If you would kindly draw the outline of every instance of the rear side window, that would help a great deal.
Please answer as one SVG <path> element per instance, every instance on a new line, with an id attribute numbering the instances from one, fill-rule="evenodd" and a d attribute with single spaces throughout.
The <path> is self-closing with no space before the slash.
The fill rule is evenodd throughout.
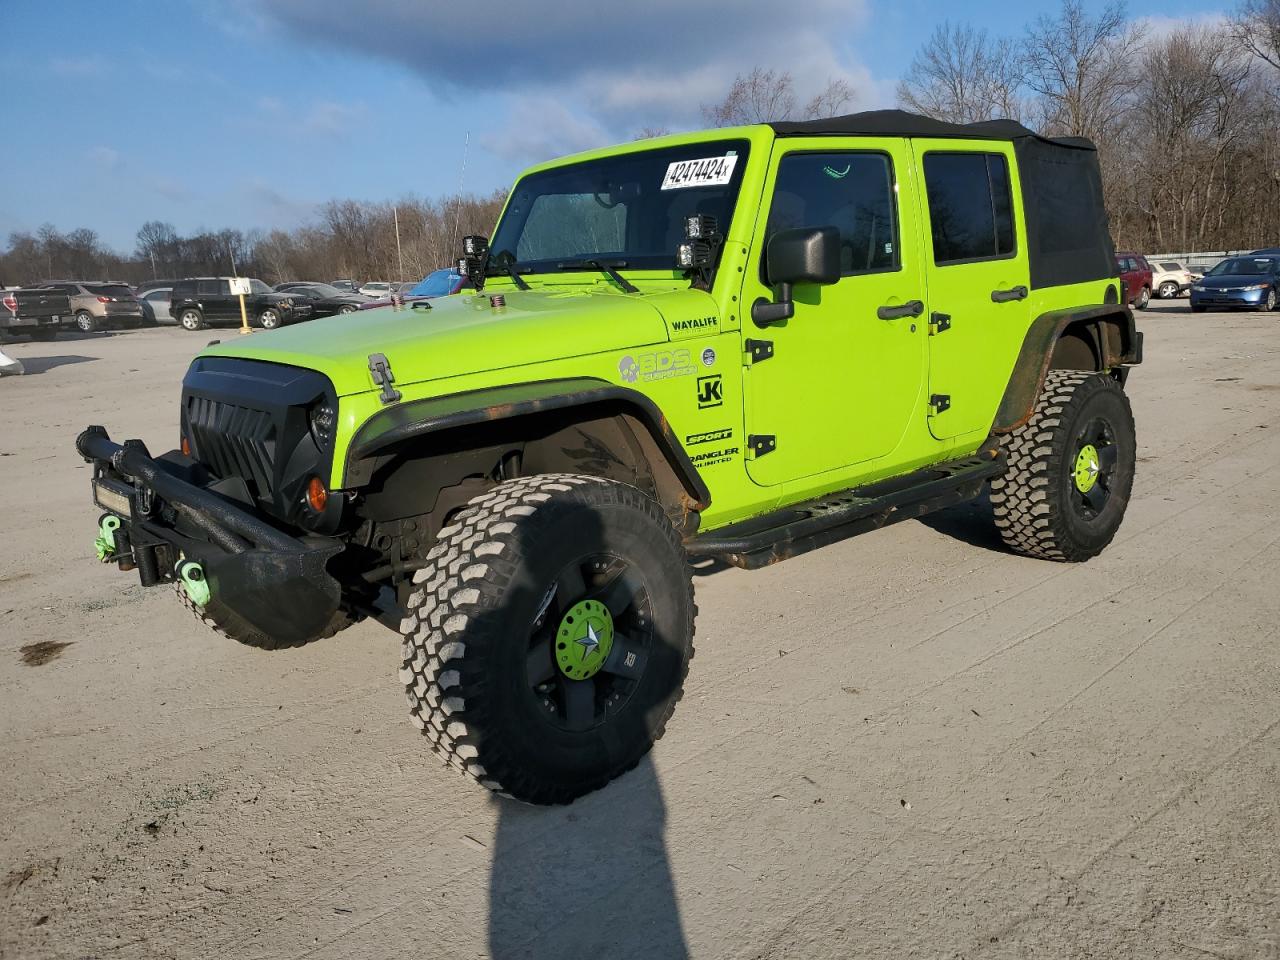
<path id="1" fill-rule="evenodd" d="M 166 301 L 170 300 L 170 291 L 161 289 L 157 289 L 145 294 L 144 299 L 151 301 Z"/>
<path id="2" fill-rule="evenodd" d="M 214 279 L 212 280 L 201 280 L 197 281 L 196 292 L 198 296 L 216 296 L 223 292 L 223 282 L 219 280 Z"/>
<path id="3" fill-rule="evenodd" d="M 766 242 L 777 231 L 800 227 L 834 226 L 839 230 L 841 271 L 844 276 L 899 269 L 898 231 L 891 160 L 886 154 L 868 152 L 841 152 L 837 153 L 794 153 L 786 155 L 780 162 L 766 230 Z"/>
<path id="4" fill-rule="evenodd" d="M 1174 262 L 1162 262 L 1160 265 L 1163 270 L 1169 272 L 1174 272 L 1181 271 L 1184 269 L 1181 264 Z"/>
<path id="5" fill-rule="evenodd" d="M 172 297 L 175 299 L 190 298 L 195 295 L 195 281 L 179 281 L 172 289 Z"/>
<path id="6" fill-rule="evenodd" d="M 87 286 L 88 291 L 94 295 L 111 297 L 118 299 L 131 299 L 135 296 L 132 291 L 128 286 L 121 284 L 95 284 Z"/>
<path id="7" fill-rule="evenodd" d="M 935 264 L 939 265 L 1013 257 L 1016 247 L 1008 166 L 1004 155 L 979 153 L 930 153 L 925 156 L 923 164 L 929 206 Z"/>

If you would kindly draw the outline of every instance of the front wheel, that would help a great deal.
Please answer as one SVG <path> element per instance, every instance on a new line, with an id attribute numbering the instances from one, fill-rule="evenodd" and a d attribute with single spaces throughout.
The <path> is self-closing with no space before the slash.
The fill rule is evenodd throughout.
<path id="1" fill-rule="evenodd" d="M 95 317 L 87 311 L 78 311 L 75 316 L 76 327 L 83 333 L 91 333 L 99 330 L 99 325 Z"/>
<path id="2" fill-rule="evenodd" d="M 635 766 L 662 734 L 681 694 L 691 655 L 696 611 L 689 568 L 680 539 L 661 505 L 634 487 L 589 476 L 547 474 L 511 480 L 472 500 L 442 532 L 415 578 L 401 630 L 404 636 L 401 680 L 405 683 L 413 721 L 445 760 L 491 789 L 529 803 L 563 804 L 604 785 Z"/>
<path id="3" fill-rule="evenodd" d="M 1277 292 L 1275 287 L 1271 287 L 1265 292 L 1262 308 L 1267 311 L 1276 311 L 1278 304 Z"/>
<path id="4" fill-rule="evenodd" d="M 1180 289 L 1179 285 L 1175 282 L 1163 282 L 1158 289 L 1158 296 L 1164 299 L 1172 299 L 1177 297 Z"/>
<path id="5" fill-rule="evenodd" d="M 204 320 L 201 312 L 194 309 L 182 310 L 179 316 L 179 322 L 183 329 L 192 332 L 197 332 L 204 328 Z"/>
<path id="6" fill-rule="evenodd" d="M 1123 519 L 1132 486 L 1136 459 L 1135 429 L 1128 399 L 1118 383 L 1108 375 L 1081 371 L 1050 370 L 1033 414 L 1026 424 L 1010 433 L 1003 441 L 1009 464 L 1005 473 L 991 482 L 991 499 L 995 523 L 1006 544 L 1015 552 L 1043 559 L 1077 562 L 1096 556 L 1111 542 Z"/>
<path id="7" fill-rule="evenodd" d="M 344 315 L 356 312 L 357 308 L 353 305 L 345 305 L 340 308 L 339 313 Z"/>
<path id="8" fill-rule="evenodd" d="M 274 309 L 269 308 L 263 311 L 258 317 L 259 323 L 263 329 L 268 330 L 277 329 L 281 324 L 280 314 Z"/>

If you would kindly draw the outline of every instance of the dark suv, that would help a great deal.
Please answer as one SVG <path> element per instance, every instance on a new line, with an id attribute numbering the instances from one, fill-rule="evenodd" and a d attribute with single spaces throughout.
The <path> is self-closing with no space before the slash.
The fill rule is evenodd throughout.
<path id="1" fill-rule="evenodd" d="M 175 282 L 172 289 L 170 313 L 185 330 L 197 331 L 208 325 L 240 324 L 241 319 L 240 298 L 231 292 L 231 277 L 191 278 Z M 250 279 L 251 292 L 243 298 L 250 323 L 266 329 L 271 329 L 310 318 L 312 313 L 311 306 L 298 302 L 289 295 L 275 292 L 261 280 Z"/>

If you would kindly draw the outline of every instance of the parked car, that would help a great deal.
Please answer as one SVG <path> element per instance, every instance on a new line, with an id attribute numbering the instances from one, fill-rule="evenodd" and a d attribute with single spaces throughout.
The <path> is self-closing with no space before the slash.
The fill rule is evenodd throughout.
<path id="1" fill-rule="evenodd" d="M 1126 294 L 1126 302 L 1137 309 L 1145 309 L 1151 299 L 1153 275 L 1152 267 L 1141 254 L 1129 252 L 1118 252 L 1116 256 L 1117 263 Z"/>
<path id="2" fill-rule="evenodd" d="M 370 281 L 359 287 L 357 292 L 369 297 L 378 298 L 386 298 L 390 296 L 393 290 L 393 284 L 383 281 Z"/>
<path id="3" fill-rule="evenodd" d="M 170 310 L 183 328 L 189 331 L 198 331 L 209 325 L 232 324 L 238 325 L 241 321 L 240 298 L 232 294 L 229 277 L 186 278 L 173 284 Z M 251 293 L 245 297 L 245 306 L 250 322 L 266 329 L 274 329 L 283 325 L 308 319 L 312 316 L 312 306 L 296 301 L 291 295 L 277 293 L 261 280 L 250 279 Z"/>
<path id="4" fill-rule="evenodd" d="M 177 322 L 171 311 L 171 299 L 172 287 L 154 287 L 147 290 L 138 297 L 147 321 L 152 324 L 172 324 Z"/>
<path id="5" fill-rule="evenodd" d="M 1280 252 L 1274 255 L 1252 255 L 1228 258 L 1219 263 L 1202 278 L 1191 286 L 1191 309 L 1197 313 L 1210 308 L 1234 308 L 1245 307 L 1262 310 L 1276 311 L 1280 292 Z"/>
<path id="6" fill-rule="evenodd" d="M 123 282 L 109 281 L 91 281 L 58 280 L 46 282 L 43 286 L 64 291 L 70 298 L 75 323 L 80 331 L 87 333 L 103 329 L 114 329 L 129 326 L 141 326 L 144 321 L 144 314 L 141 306 L 131 287 Z"/>
<path id="7" fill-rule="evenodd" d="M 463 284 L 463 278 L 455 269 L 445 268 L 434 271 L 402 293 L 402 299 L 406 303 L 449 295 L 457 292 Z M 360 305 L 361 310 L 383 307 L 391 304 L 390 296 Z"/>
<path id="8" fill-rule="evenodd" d="M 1164 260 L 1152 262 L 1153 277 L 1152 288 L 1158 297 L 1164 299 L 1172 299 L 1187 293 L 1191 284 L 1197 277 L 1181 262 Z"/>
<path id="9" fill-rule="evenodd" d="M 53 340 L 59 330 L 70 327 L 75 323 L 69 295 L 63 290 L 44 287 L 31 289 L 6 289 L 0 297 L 0 329 L 12 335 L 29 337 L 40 340 Z"/>
<path id="10" fill-rule="evenodd" d="M 361 294 L 346 292 L 329 284 L 302 282 L 287 282 L 276 285 L 275 290 L 281 293 L 286 293 L 298 299 L 306 300 L 312 308 L 314 317 L 320 317 L 354 312 L 370 300 Z"/>

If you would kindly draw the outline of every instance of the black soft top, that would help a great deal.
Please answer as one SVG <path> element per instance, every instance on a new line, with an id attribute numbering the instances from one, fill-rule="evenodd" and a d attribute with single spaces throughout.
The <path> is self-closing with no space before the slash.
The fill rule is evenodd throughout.
<path id="1" fill-rule="evenodd" d="M 1003 140 L 1012 142 L 1017 161 L 1027 233 L 1027 248 L 1032 288 L 1039 288 L 1091 281 L 1118 276 L 1114 250 L 1104 205 L 1100 169 L 1095 144 L 1082 137 L 1046 138 L 1013 120 L 1002 119 L 966 124 L 952 123 L 899 110 L 876 110 L 816 120 L 775 122 L 769 124 L 777 137 L 872 136 L 915 138 Z"/>

